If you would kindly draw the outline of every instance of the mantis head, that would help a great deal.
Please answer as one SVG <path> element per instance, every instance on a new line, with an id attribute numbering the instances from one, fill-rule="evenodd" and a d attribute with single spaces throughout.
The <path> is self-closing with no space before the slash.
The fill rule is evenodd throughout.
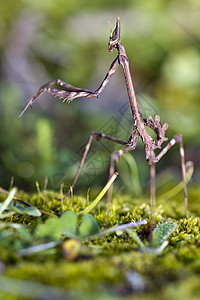
<path id="1" fill-rule="evenodd" d="M 109 43 L 108 46 L 108 51 L 111 52 L 116 48 L 117 48 L 119 43 L 120 43 L 120 18 L 118 17 L 117 19 L 116 26 L 111 36 L 110 37 Z"/>

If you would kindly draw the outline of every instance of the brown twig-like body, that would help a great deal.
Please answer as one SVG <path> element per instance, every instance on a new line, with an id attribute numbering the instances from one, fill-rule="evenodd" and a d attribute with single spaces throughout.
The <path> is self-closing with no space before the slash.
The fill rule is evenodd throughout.
<path id="1" fill-rule="evenodd" d="M 116 48 L 118 51 L 118 55 L 111 65 L 103 81 L 98 89 L 94 92 L 87 90 L 74 87 L 64 82 L 59 79 L 53 80 L 42 86 L 36 94 L 31 98 L 19 117 L 21 117 L 27 108 L 40 96 L 47 91 L 57 97 L 64 99 L 63 101 L 71 102 L 74 99 L 80 97 L 85 97 L 89 98 L 94 97 L 99 97 L 99 96 L 118 67 L 121 64 L 123 68 L 132 113 L 134 121 L 132 134 L 127 142 L 118 139 L 99 132 L 92 132 L 88 141 L 76 175 L 72 185 L 72 189 L 74 187 L 78 178 L 79 174 L 88 152 L 94 136 L 95 136 L 98 142 L 102 137 L 116 143 L 122 144 L 125 148 L 115 152 L 111 155 L 111 159 L 109 173 L 109 178 L 115 173 L 115 160 L 119 161 L 120 156 L 135 149 L 137 144 L 138 138 L 140 137 L 145 146 L 146 158 L 150 166 L 151 188 L 151 204 L 152 216 L 154 212 L 155 202 L 155 165 L 172 146 L 177 142 L 180 146 L 181 163 L 184 186 L 185 208 L 185 216 L 187 213 L 187 193 L 186 178 L 185 161 L 183 144 L 181 135 L 179 134 L 174 137 L 158 155 L 155 155 L 155 149 L 161 149 L 161 144 L 169 139 L 164 136 L 169 124 L 166 123 L 162 126 L 160 122 L 160 118 L 157 114 L 154 121 L 150 115 L 148 119 L 143 119 L 139 110 L 134 89 L 129 67 L 129 61 L 124 47 L 120 40 L 120 18 L 117 19 L 116 27 L 109 41 L 108 51 L 111 52 Z M 154 140 L 147 132 L 145 127 L 151 128 L 156 134 L 156 139 Z M 111 187 L 108 194 L 108 206 L 109 208 L 112 196 L 112 187 Z M 55 84 L 56 84 L 63 89 L 61 90 L 50 87 Z M 67 195 L 69 196 L 70 190 Z"/>

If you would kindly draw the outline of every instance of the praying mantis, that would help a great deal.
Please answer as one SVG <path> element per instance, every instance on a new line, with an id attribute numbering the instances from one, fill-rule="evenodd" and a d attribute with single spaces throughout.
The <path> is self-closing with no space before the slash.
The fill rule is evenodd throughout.
<path id="1" fill-rule="evenodd" d="M 131 109 L 133 117 L 133 131 L 128 141 L 124 141 L 97 131 L 92 131 L 90 135 L 87 143 L 75 177 L 71 187 L 73 189 L 76 183 L 94 137 L 99 141 L 103 138 L 115 143 L 122 145 L 122 149 L 112 153 L 111 155 L 109 171 L 109 180 L 115 172 L 115 162 L 120 160 L 122 155 L 135 149 L 139 138 L 141 138 L 144 145 L 146 155 L 146 159 L 150 167 L 150 184 L 151 206 L 152 215 L 155 208 L 156 190 L 156 184 L 155 180 L 156 174 L 155 169 L 155 165 L 168 151 L 174 144 L 179 144 L 180 148 L 181 165 L 184 187 L 185 217 L 187 214 L 187 189 L 186 178 L 185 157 L 182 136 L 181 134 L 176 134 L 163 149 L 161 147 L 162 143 L 168 141 L 168 139 L 165 135 L 165 131 L 169 128 L 167 123 L 161 124 L 159 115 L 155 115 L 155 121 L 150 115 L 147 119 L 143 118 L 139 110 L 135 92 L 131 76 L 128 57 L 127 57 L 124 45 L 120 42 L 120 17 L 117 18 L 116 26 L 109 40 L 108 51 L 111 52 L 116 49 L 119 53 L 112 63 L 104 79 L 98 88 L 94 92 L 72 86 L 59 79 L 56 79 L 48 82 L 39 88 L 38 92 L 32 97 L 30 99 L 19 117 L 21 117 L 30 105 L 31 106 L 36 100 L 36 99 L 46 92 L 50 93 L 60 98 L 65 102 L 70 103 L 73 99 L 81 97 L 92 98 L 98 98 L 116 71 L 119 65 L 122 65 Z M 108 191 L 108 207 L 110 207 L 112 197 L 113 187 L 112 185 Z M 152 128 L 156 135 L 156 139 L 153 139 L 147 132 L 146 127 Z M 160 153 L 156 156 L 155 151 L 157 149 L 161 149 Z M 56 84 L 60 89 L 51 87 Z M 70 189 L 66 196 L 70 194 Z"/>

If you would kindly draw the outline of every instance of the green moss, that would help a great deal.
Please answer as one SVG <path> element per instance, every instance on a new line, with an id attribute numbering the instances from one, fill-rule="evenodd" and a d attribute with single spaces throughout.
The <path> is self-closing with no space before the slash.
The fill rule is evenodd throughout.
<path id="1" fill-rule="evenodd" d="M 86 300 L 91 296 L 95 298 L 102 294 L 105 300 L 115 298 L 131 299 L 136 292 L 134 287 L 127 278 L 128 273 L 135 272 L 141 276 L 144 284 L 144 290 L 137 295 L 137 299 L 160 299 L 160 292 L 163 299 L 194 299 L 199 292 L 198 278 L 200 267 L 200 254 L 199 250 L 200 242 L 200 220 L 198 213 L 200 206 L 196 192 L 192 192 L 192 199 L 189 203 L 189 218 L 183 218 L 184 206 L 178 198 L 168 201 L 158 199 L 155 215 L 156 224 L 171 220 L 177 223 L 177 228 L 168 239 L 169 244 L 160 255 L 149 253 L 141 252 L 138 245 L 130 237 L 127 233 L 123 232 L 112 233 L 99 239 L 81 241 L 80 253 L 76 261 L 69 261 L 64 258 L 60 246 L 46 251 L 22 257 L 12 250 L 12 242 L 9 248 L 0 243 L 0 256 L 6 267 L 2 275 L 12 278 L 17 278 L 25 281 L 38 282 L 42 284 L 63 288 L 75 294 L 81 293 Z M 149 245 L 150 225 L 150 208 L 148 199 L 134 199 L 128 195 L 113 198 L 112 209 L 109 220 L 109 227 L 139 220 L 146 218 L 148 222 L 146 226 L 138 226 L 135 230 L 146 245 Z M 28 195 L 18 191 L 17 197 L 21 198 L 43 210 L 59 215 L 64 211 L 71 210 L 77 213 L 86 208 L 88 202 L 82 197 L 70 198 L 61 202 L 59 193 L 49 192 Z M 11 218 L 3 221 L 24 224 L 28 224 L 28 228 L 32 224 L 43 223 L 48 216 L 43 216 L 39 218 L 16 214 Z M 105 226 L 106 206 L 103 200 L 92 212 L 102 230 Z"/>

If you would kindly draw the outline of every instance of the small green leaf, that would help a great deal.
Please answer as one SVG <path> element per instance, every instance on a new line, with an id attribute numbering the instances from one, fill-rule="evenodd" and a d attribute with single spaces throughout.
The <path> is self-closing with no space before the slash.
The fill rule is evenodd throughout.
<path id="1" fill-rule="evenodd" d="M 33 216 L 37 217 L 41 216 L 41 212 L 40 211 L 37 207 L 32 206 L 30 207 L 25 207 L 23 211 L 23 213 Z"/>
<path id="2" fill-rule="evenodd" d="M 24 240 L 32 242 L 32 235 L 25 227 L 21 227 L 20 229 L 20 226 L 17 230 L 18 235 Z"/>
<path id="3" fill-rule="evenodd" d="M 98 224 L 94 217 L 91 214 L 87 214 L 83 216 L 82 221 L 79 227 L 79 235 L 82 237 L 86 237 L 92 235 L 98 234 L 100 231 L 99 225 Z"/>
<path id="4" fill-rule="evenodd" d="M 75 212 L 70 211 L 66 211 L 68 212 L 63 213 L 60 219 L 61 224 L 62 228 L 62 233 L 67 235 L 69 237 L 73 237 L 77 236 L 78 231 L 77 227 L 78 223 L 78 217 Z"/>
<path id="5" fill-rule="evenodd" d="M 62 228 L 61 223 L 59 218 L 51 217 L 49 217 L 45 223 L 38 226 L 38 228 L 36 232 L 37 237 L 42 238 L 47 238 L 51 240 L 59 239 L 62 233 Z"/>
<path id="6" fill-rule="evenodd" d="M 176 229 L 177 225 L 175 222 L 169 221 L 158 225 L 154 231 L 153 233 L 152 244 L 152 248 L 158 248 L 168 237 L 172 232 Z"/>
<path id="7" fill-rule="evenodd" d="M 12 209 L 18 213 L 22 214 L 26 214 L 37 217 L 41 216 L 41 214 L 40 210 L 36 207 L 32 206 L 28 207 L 24 207 L 23 205 L 17 203 L 16 206 L 12 206 Z"/>

